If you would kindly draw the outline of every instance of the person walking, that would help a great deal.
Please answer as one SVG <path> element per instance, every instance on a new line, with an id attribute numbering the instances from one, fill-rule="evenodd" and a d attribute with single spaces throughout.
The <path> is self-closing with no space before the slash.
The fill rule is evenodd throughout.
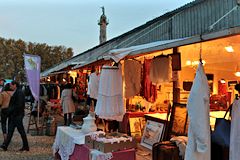
<path id="1" fill-rule="evenodd" d="M 72 122 L 72 113 L 76 112 L 75 111 L 75 106 L 72 98 L 75 94 L 73 96 L 73 92 L 72 85 L 73 84 L 69 83 L 67 84 L 66 84 L 62 92 L 61 97 L 61 103 L 64 115 L 64 125 L 70 125 Z"/>
<path id="2" fill-rule="evenodd" d="M 25 98 L 23 93 L 20 87 L 18 82 L 14 81 L 13 80 L 10 84 L 10 87 L 14 92 L 10 100 L 9 105 L 8 111 L 9 121 L 7 138 L 6 139 L 0 147 L 3 151 L 7 151 L 8 146 L 11 141 L 15 129 L 17 126 L 17 129 L 21 136 L 23 144 L 23 147 L 18 151 L 29 151 L 29 147 L 27 138 L 26 133 L 24 129 L 23 123 L 25 104 Z"/>
<path id="3" fill-rule="evenodd" d="M 7 83 L 4 88 L 3 90 L 0 94 L 0 98 L 1 114 L 1 121 L 2 131 L 4 139 L 4 141 L 6 140 L 7 136 L 7 128 L 6 126 L 8 118 L 8 108 L 11 97 L 13 93 L 13 92 L 10 87 L 10 83 Z"/>

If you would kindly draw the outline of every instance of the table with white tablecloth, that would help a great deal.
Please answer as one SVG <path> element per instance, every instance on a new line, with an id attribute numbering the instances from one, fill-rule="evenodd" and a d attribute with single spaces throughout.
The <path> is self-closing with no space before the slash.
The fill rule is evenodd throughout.
<path id="1" fill-rule="evenodd" d="M 55 159 L 68 160 L 97 160 L 126 160 L 126 158 L 129 160 L 135 160 L 135 149 L 132 149 L 114 152 L 106 153 L 101 152 L 93 149 L 89 149 L 85 144 L 85 136 L 88 135 L 92 135 L 105 134 L 102 131 L 92 132 L 89 134 L 85 134 L 79 129 L 75 129 L 71 127 L 58 127 L 57 132 L 53 146 L 53 151 L 55 156 L 56 154 L 58 158 L 55 157 Z"/>

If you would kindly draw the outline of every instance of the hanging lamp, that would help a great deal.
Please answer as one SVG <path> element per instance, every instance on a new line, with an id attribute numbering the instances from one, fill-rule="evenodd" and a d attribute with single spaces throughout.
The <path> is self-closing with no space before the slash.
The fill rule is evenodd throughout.
<path id="1" fill-rule="evenodd" d="M 240 68 L 238 64 L 237 63 L 236 71 L 235 74 L 234 72 L 235 76 L 240 77 Z"/>

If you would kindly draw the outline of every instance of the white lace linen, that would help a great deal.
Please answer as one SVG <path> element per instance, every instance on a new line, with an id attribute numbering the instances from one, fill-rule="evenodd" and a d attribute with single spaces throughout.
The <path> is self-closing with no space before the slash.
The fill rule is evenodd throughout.
<path id="1" fill-rule="evenodd" d="M 209 160 L 211 159 L 210 152 L 211 148 L 210 143 L 210 131 L 209 106 L 209 88 L 207 78 L 203 68 L 203 66 L 200 62 L 197 70 L 195 78 L 189 96 L 187 105 L 188 113 L 190 120 L 188 131 L 188 139 L 185 156 L 185 160 Z"/>
<path id="2" fill-rule="evenodd" d="M 97 150 L 91 150 L 90 157 L 89 159 L 94 160 L 111 160 L 113 157 L 112 153 L 104 153 Z"/>
<path id="3" fill-rule="evenodd" d="M 121 66 L 117 69 L 112 69 L 117 67 L 113 66 L 114 67 L 108 66 L 108 68 L 104 68 L 107 66 L 103 66 L 103 67 L 100 77 L 98 95 L 98 100 L 96 106 L 96 113 L 99 117 L 100 118 L 104 119 L 122 121 L 125 110 L 123 100 L 123 92 L 122 77 L 122 73 Z"/>
<path id="4" fill-rule="evenodd" d="M 139 62 L 135 60 L 125 60 L 124 63 L 124 68 L 125 86 L 125 98 L 129 98 L 138 95 L 140 93 L 141 85 L 141 70 L 142 66 L 141 62 Z"/>
<path id="5" fill-rule="evenodd" d="M 132 140 L 132 137 L 125 137 L 111 138 L 111 139 L 104 137 L 100 138 L 102 137 L 99 137 L 95 139 L 97 140 L 95 141 L 107 143 L 111 143 L 112 144 L 117 142 L 118 143 L 122 142 L 121 141 L 125 142 L 128 141 L 132 142 L 133 138 Z"/>
<path id="6" fill-rule="evenodd" d="M 232 108 L 231 120 L 231 124 L 230 141 L 230 147 L 229 152 L 230 150 L 229 159 L 230 160 L 235 160 L 239 159 L 240 143 L 240 100 L 234 100 Z"/>
<path id="7" fill-rule="evenodd" d="M 72 155 L 74 150 L 75 144 L 82 145 L 80 144 L 85 144 L 85 136 L 88 135 L 100 134 L 104 134 L 106 133 L 101 131 L 97 132 L 93 132 L 88 134 L 85 134 L 80 130 L 69 127 L 58 127 L 57 129 L 57 133 L 55 139 L 55 141 L 52 148 L 53 148 L 53 151 L 54 155 L 57 151 L 58 152 L 62 160 L 68 160 L 70 155 Z"/>
<path id="8" fill-rule="evenodd" d="M 154 58 L 150 66 L 150 78 L 153 84 L 160 84 L 166 82 L 170 82 L 172 77 L 172 70 L 171 61 L 171 57 L 166 57 L 168 56 L 160 57 L 162 56 L 155 58 Z"/>
<path id="9" fill-rule="evenodd" d="M 171 137 L 170 141 L 173 142 L 178 146 L 179 150 L 179 156 L 181 156 L 184 160 L 185 155 L 186 145 L 187 145 L 188 137 L 184 136 L 176 136 L 172 138 Z"/>

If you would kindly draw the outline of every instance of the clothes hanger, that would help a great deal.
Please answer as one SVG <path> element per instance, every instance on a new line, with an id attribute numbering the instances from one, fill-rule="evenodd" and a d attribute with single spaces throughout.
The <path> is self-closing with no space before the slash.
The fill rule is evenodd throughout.
<path id="1" fill-rule="evenodd" d="M 200 41 L 200 48 L 199 57 L 199 61 L 203 66 L 202 57 L 202 43 Z"/>
<path id="2" fill-rule="evenodd" d="M 199 63 L 200 61 L 203 66 L 202 55 L 202 40 L 203 42 L 202 34 L 200 34 L 200 41 L 201 39 L 200 43 L 200 47 L 199 58 Z"/>

